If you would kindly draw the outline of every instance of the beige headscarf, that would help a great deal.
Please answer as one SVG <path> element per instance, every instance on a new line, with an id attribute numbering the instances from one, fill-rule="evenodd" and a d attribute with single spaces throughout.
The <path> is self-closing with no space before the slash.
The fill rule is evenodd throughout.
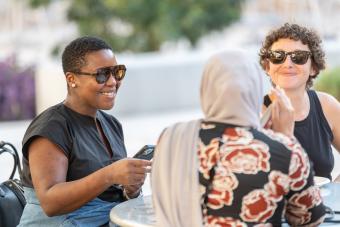
<path id="1" fill-rule="evenodd" d="M 176 124 L 166 129 L 157 145 L 153 162 L 151 178 L 154 208 L 158 227 L 189 227 L 193 226 L 198 227 L 203 225 L 200 201 L 200 195 L 198 177 L 198 160 L 197 156 L 198 146 L 198 134 L 200 127 L 200 120 L 197 120 L 189 122 Z M 234 124 L 244 126 L 259 127 L 259 115 L 261 108 L 263 93 L 262 79 L 264 78 L 263 74 L 259 66 L 242 51 L 228 51 L 215 55 L 210 59 L 205 68 L 201 84 L 201 105 L 205 116 L 205 120 Z"/>
<path id="2" fill-rule="evenodd" d="M 264 74 L 263 72 L 255 61 L 249 59 L 249 57 L 244 51 L 228 51 L 216 55 L 211 58 L 205 67 L 201 84 L 201 106 L 206 120 L 211 121 L 221 122 L 243 126 L 251 126 L 257 128 L 259 127 L 259 119 L 264 92 L 263 89 L 263 82 Z"/>

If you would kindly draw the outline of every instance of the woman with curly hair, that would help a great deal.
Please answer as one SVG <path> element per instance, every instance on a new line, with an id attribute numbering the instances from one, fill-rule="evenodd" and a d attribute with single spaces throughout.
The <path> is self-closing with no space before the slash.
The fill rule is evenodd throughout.
<path id="1" fill-rule="evenodd" d="M 274 99 L 272 101 L 269 96 L 265 96 L 264 110 L 273 102 L 272 109 L 271 127 L 275 130 L 279 128 L 294 128 L 294 134 L 306 151 L 314 167 L 315 175 L 332 179 L 331 174 L 334 167 L 334 157 L 332 151 L 332 145 L 340 152 L 340 128 L 338 127 L 340 123 L 340 104 L 334 97 L 326 93 L 312 90 L 313 81 L 318 75 L 321 70 L 325 69 L 325 54 L 321 45 L 321 39 L 315 31 L 299 25 L 286 23 L 279 28 L 270 32 L 266 37 L 260 52 L 260 64 L 270 78 L 273 85 L 282 88 L 290 99 L 293 109 L 291 114 L 291 118 L 280 119 L 280 110 Z"/>

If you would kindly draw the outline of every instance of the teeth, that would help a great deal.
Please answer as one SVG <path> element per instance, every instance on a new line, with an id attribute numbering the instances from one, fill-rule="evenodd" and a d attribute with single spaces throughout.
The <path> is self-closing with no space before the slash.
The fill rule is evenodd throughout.
<path id="1" fill-rule="evenodd" d="M 113 97 L 114 96 L 114 92 L 102 92 L 100 93 L 106 96 Z"/>

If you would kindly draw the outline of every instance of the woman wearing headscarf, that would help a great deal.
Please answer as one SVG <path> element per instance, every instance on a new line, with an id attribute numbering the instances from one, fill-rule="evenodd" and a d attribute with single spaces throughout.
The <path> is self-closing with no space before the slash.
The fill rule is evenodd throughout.
<path id="1" fill-rule="evenodd" d="M 260 128 L 260 113 L 263 94 L 262 74 L 258 65 L 247 57 L 246 53 L 239 51 L 229 51 L 214 55 L 205 67 L 201 84 L 201 105 L 205 118 L 184 123 L 178 123 L 166 129 L 161 136 L 156 149 L 152 171 L 152 187 L 157 226 L 254 226 L 258 224 L 268 224 L 265 226 L 281 226 L 283 215 L 290 224 L 296 226 L 301 225 L 316 226 L 322 222 L 325 212 L 319 189 L 313 185 L 313 177 L 306 154 L 294 137 Z M 278 90 L 276 101 L 279 105 L 284 101 Z"/>

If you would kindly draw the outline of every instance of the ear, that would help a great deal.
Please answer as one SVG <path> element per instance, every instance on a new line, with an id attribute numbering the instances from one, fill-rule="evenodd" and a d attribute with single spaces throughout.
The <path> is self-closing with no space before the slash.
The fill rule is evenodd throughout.
<path id="1" fill-rule="evenodd" d="M 65 75 L 68 88 L 69 87 L 74 87 L 76 82 L 76 79 L 74 74 L 69 72 L 68 71 Z"/>
<path id="2" fill-rule="evenodd" d="M 317 72 L 317 71 L 314 66 L 315 65 L 311 64 L 310 75 L 311 76 L 314 78 L 316 76 Z"/>

